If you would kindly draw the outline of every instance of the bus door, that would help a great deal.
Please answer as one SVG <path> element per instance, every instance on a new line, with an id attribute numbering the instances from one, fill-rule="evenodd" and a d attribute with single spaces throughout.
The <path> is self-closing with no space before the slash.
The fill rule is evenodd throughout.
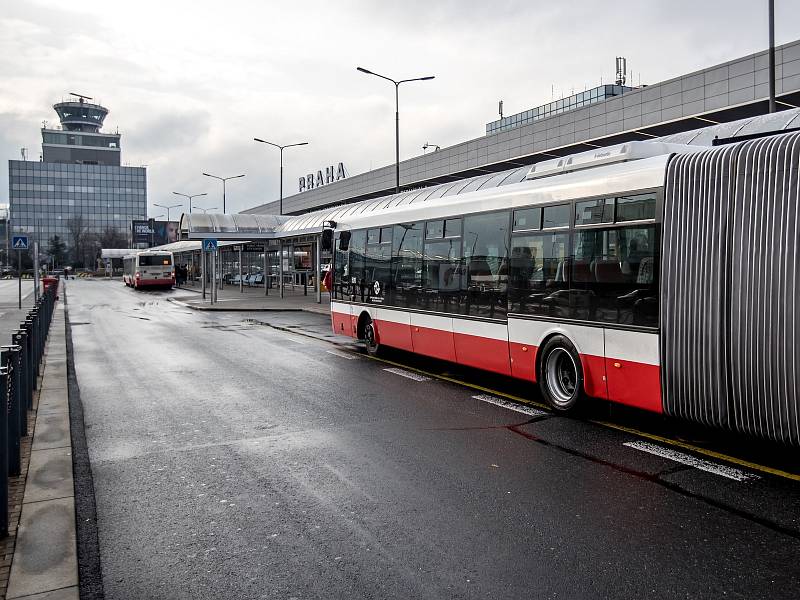
<path id="1" fill-rule="evenodd" d="M 350 300 L 350 273 L 348 244 L 342 241 L 340 233 L 336 232 L 334 243 L 334 250 L 332 258 L 333 264 L 333 273 L 331 295 L 331 317 L 332 327 L 335 334 L 353 336 L 351 321 L 351 305 L 345 302 Z"/>
<path id="2" fill-rule="evenodd" d="M 662 410 L 660 385 L 658 318 L 659 311 L 658 288 L 659 241 L 655 225 L 636 225 L 612 229 L 606 232 L 608 241 L 604 259 L 594 261 L 594 277 L 607 291 L 602 295 L 597 315 L 608 321 L 615 320 L 617 327 L 605 327 L 605 361 L 608 395 L 609 400 L 658 412 Z M 642 197 L 632 197 L 633 202 Z"/>

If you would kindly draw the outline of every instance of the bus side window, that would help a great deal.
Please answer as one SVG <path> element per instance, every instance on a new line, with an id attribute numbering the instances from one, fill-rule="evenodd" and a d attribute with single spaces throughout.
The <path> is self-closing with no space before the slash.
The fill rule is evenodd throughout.
<path id="1" fill-rule="evenodd" d="M 406 223 L 393 226 L 391 269 L 391 292 L 388 302 L 394 305 L 405 307 L 414 307 L 419 305 L 418 298 L 421 285 L 422 269 L 423 223 Z"/>
<path id="2" fill-rule="evenodd" d="M 507 311 L 508 255 L 510 215 L 507 211 L 463 217 L 463 248 L 465 275 L 462 280 L 468 314 L 478 316 L 505 318 Z"/>
<path id="3" fill-rule="evenodd" d="M 455 237 L 450 239 L 426 241 L 425 246 L 423 276 L 424 300 L 423 308 L 439 312 L 462 312 L 461 295 L 461 238 Z"/>
<path id="4" fill-rule="evenodd" d="M 570 282 L 571 318 L 585 320 L 656 327 L 658 323 L 658 242 L 655 225 L 592 229 L 575 231 L 573 241 L 573 256 Z"/>
<path id="5" fill-rule="evenodd" d="M 365 296 L 370 302 L 386 304 L 391 291 L 391 258 L 392 254 L 391 235 L 391 228 L 383 228 L 381 229 L 369 230 L 368 234 L 365 261 Z"/>
<path id="6" fill-rule="evenodd" d="M 569 234 L 565 232 L 554 232 L 523 235 L 515 235 L 512 239 L 509 267 L 509 310 L 516 313 L 555 316 L 568 316 L 569 297 L 567 288 L 565 268 L 569 247 Z"/>
<path id="7" fill-rule="evenodd" d="M 367 296 L 365 288 L 366 266 L 365 255 L 367 234 L 366 230 L 352 231 L 349 247 L 349 263 L 350 299 L 357 302 L 364 302 Z"/>

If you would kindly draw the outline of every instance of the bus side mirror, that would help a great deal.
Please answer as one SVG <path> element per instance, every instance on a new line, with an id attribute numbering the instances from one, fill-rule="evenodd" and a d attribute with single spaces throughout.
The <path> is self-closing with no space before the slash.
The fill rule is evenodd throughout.
<path id="1" fill-rule="evenodd" d="M 333 250 L 333 229 L 324 229 L 321 236 L 321 250 L 329 252 Z"/>
<path id="2" fill-rule="evenodd" d="M 343 251 L 347 251 L 349 248 L 349 243 L 351 236 L 351 231 L 341 231 L 339 239 L 339 250 Z"/>

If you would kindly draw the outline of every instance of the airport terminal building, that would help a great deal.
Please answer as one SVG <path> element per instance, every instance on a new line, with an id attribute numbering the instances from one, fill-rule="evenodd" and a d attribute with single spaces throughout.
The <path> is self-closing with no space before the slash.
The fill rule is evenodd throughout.
<path id="1" fill-rule="evenodd" d="M 768 113 L 768 55 L 767 50 L 659 83 L 634 88 L 622 85 L 601 86 L 486 124 L 486 135 L 402 161 L 400 165 L 400 187 L 402 191 L 492 174 L 583 151 L 635 140 L 647 140 Z M 395 188 L 395 165 L 386 166 L 310 189 L 283 199 L 283 213 L 300 214 L 314 210 L 392 194 Z M 800 106 L 800 39 L 776 48 L 776 98 L 779 111 Z M 242 212 L 252 214 L 279 214 L 278 198 Z M 800 127 L 800 122 L 787 124 L 788 128 Z M 746 132 L 735 131 L 730 134 L 740 136 Z"/>
<path id="2" fill-rule="evenodd" d="M 146 218 L 146 168 L 121 166 L 120 134 L 99 131 L 109 110 L 98 104 L 91 104 L 82 97 L 53 105 L 62 125 L 60 129 L 42 128 L 42 155 L 40 161 L 9 160 L 9 192 L 11 225 L 14 232 L 28 234 L 32 241 L 38 241 L 41 255 L 46 254 L 51 239 L 57 235 L 67 246 L 67 255 L 71 260 L 92 263 L 97 250 L 96 245 L 112 235 L 127 239 L 133 220 Z"/>

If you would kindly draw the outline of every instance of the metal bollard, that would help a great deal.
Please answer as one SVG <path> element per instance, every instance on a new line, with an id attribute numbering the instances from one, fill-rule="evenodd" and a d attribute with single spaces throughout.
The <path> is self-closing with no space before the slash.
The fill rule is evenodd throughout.
<path id="1" fill-rule="evenodd" d="M 8 455 L 7 451 L 8 445 L 8 433 L 7 420 L 8 416 L 6 410 L 0 410 L 0 536 L 8 536 L 9 520 L 8 474 Z M 7 397 L 8 379 L 7 370 L 4 366 L 0 366 L 0 409 L 6 403 L 4 401 Z"/>
<path id="2" fill-rule="evenodd" d="M 31 323 L 31 337 L 33 342 L 32 355 L 32 369 L 33 373 L 32 378 L 32 388 L 34 391 L 37 387 L 41 357 L 41 351 L 40 338 L 41 328 L 39 323 L 38 312 L 37 308 L 32 308 L 26 320 Z"/>
<path id="3" fill-rule="evenodd" d="M 27 431 L 22 430 L 23 424 L 20 409 L 20 403 L 13 388 L 15 365 L 19 351 L 19 346 L 3 346 L 0 355 L 0 366 L 5 369 L 5 378 L 0 384 L 0 398 L 5 398 L 5 403 L 0 403 L 0 410 L 6 420 L 6 427 L 0 426 L 0 435 L 5 436 L 5 442 L 0 441 L 1 446 L 6 449 L 6 472 L 13 477 L 21 474 L 21 439 Z M 27 418 L 23 426 L 27 427 Z"/>
<path id="4" fill-rule="evenodd" d="M 32 408 L 32 403 L 33 391 L 35 388 L 35 380 L 36 376 L 35 367 L 35 349 L 34 326 L 30 315 L 21 326 L 26 331 L 27 349 L 26 365 L 25 374 L 28 380 L 27 385 L 26 405 L 28 409 Z"/>
<path id="5" fill-rule="evenodd" d="M 20 329 L 12 335 L 12 340 L 14 344 L 20 347 L 20 357 L 18 362 L 19 368 L 19 376 L 17 379 L 19 390 L 19 404 L 21 415 L 25 415 L 21 418 L 21 422 L 25 421 L 25 427 L 23 430 L 23 435 L 27 435 L 27 408 L 32 402 L 32 391 L 30 387 L 30 381 L 28 363 L 29 359 L 28 346 L 28 337 L 25 329 Z"/>

